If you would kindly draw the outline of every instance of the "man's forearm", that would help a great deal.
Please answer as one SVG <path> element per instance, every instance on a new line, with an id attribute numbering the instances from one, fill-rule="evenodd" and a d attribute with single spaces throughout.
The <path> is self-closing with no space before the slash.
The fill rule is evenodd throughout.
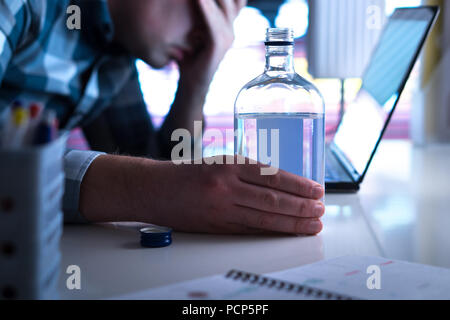
<path id="1" fill-rule="evenodd" d="M 81 186 L 79 208 L 81 213 L 88 221 L 93 222 L 132 221 L 139 221 L 140 213 L 143 211 L 151 212 L 150 208 L 146 208 L 152 203 L 144 196 L 152 191 L 147 189 L 149 180 L 151 181 L 150 173 L 148 169 L 149 163 L 155 161 L 148 159 L 107 155 L 103 155 L 94 160 L 85 175 Z"/>
<path id="2" fill-rule="evenodd" d="M 161 129 L 166 137 L 170 138 L 173 131 L 180 128 L 187 129 L 194 138 L 194 121 L 204 121 L 203 108 L 208 90 L 208 85 L 191 83 L 182 80 L 179 84 L 179 88 L 176 95 L 174 102 L 168 115 Z"/>
<path id="3" fill-rule="evenodd" d="M 79 209 L 87 220 L 93 222 L 111 222 L 132 221 L 155 224 L 170 227 L 177 231 L 219 233 L 238 233 L 261 232 L 261 230 L 299 234 L 316 234 L 323 228 L 319 218 L 324 214 L 325 208 L 320 200 L 323 196 L 323 188 L 313 181 L 281 171 L 277 173 L 278 178 L 268 180 L 259 174 L 264 165 L 245 164 L 225 165 L 186 165 L 178 166 L 169 161 L 156 161 L 148 159 L 103 155 L 94 160 L 85 175 L 81 185 Z M 219 157 L 224 164 L 235 157 Z"/>

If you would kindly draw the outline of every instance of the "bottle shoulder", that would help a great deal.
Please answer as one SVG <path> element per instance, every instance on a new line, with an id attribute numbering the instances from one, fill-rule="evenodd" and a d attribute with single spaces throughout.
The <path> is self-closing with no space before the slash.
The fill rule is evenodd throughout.
<path id="1" fill-rule="evenodd" d="M 299 90 L 314 91 L 320 95 L 320 93 L 316 86 L 307 80 L 296 73 L 292 74 L 276 74 L 264 73 L 249 82 L 242 88 L 241 92 L 246 90 L 261 89 L 267 87 L 271 87 L 275 86 L 279 88 L 285 88 L 291 90 Z"/>
<path id="2" fill-rule="evenodd" d="M 319 91 L 313 84 L 297 74 L 272 74 L 264 73 L 251 81 L 244 86 L 238 94 L 235 105 L 235 113 L 262 112 L 298 112 L 321 113 L 325 113 L 325 107 L 323 98 Z"/>

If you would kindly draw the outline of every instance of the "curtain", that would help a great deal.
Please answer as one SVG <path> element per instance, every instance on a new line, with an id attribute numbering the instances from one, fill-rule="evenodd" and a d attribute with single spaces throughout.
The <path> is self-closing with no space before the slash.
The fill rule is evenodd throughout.
<path id="1" fill-rule="evenodd" d="M 369 61 L 374 47 L 377 42 L 386 21 L 385 10 L 385 0 L 309 0 L 309 28 L 307 38 L 307 53 L 310 73 L 316 78 L 331 78 L 344 79 L 361 77 Z"/>
<path id="2" fill-rule="evenodd" d="M 450 69 L 450 1 L 446 0 L 426 0 L 426 5 L 436 5 L 440 7 L 440 15 L 426 44 L 422 60 L 420 89 L 415 96 L 412 110 L 411 123 L 411 135 L 413 140 L 416 145 L 424 145 L 439 142 L 443 142 L 450 143 L 450 77 L 449 73 Z"/>

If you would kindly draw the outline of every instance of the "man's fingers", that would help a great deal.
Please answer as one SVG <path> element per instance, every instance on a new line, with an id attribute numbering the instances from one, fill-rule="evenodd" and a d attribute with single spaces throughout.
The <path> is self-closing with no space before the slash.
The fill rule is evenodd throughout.
<path id="1" fill-rule="evenodd" d="M 228 21 L 233 21 L 237 14 L 237 10 L 234 0 L 217 0 L 218 5 L 219 5 L 223 12 L 225 16 Z"/>
<path id="2" fill-rule="evenodd" d="M 262 175 L 261 172 L 263 165 L 246 164 L 244 165 L 239 165 L 240 169 L 238 175 L 241 181 L 251 184 L 255 184 L 261 186 L 286 192 L 303 197 L 317 200 L 322 198 L 324 195 L 324 191 L 322 186 L 315 182 L 305 178 L 280 170 L 275 175 Z"/>
<path id="3" fill-rule="evenodd" d="M 230 224 L 230 228 L 232 228 L 229 234 L 235 234 L 239 235 L 244 234 L 249 235 L 247 234 L 254 235 L 258 235 L 271 236 L 271 235 L 275 236 L 286 235 L 284 234 L 286 233 L 267 230 L 258 229 L 244 226 L 235 224 Z"/>
<path id="4" fill-rule="evenodd" d="M 240 10 L 244 7 L 246 6 L 248 1 L 246 0 L 234 0 L 236 5 L 238 8 L 238 10 Z"/>
<path id="5" fill-rule="evenodd" d="M 219 19 L 224 19 L 224 15 L 218 5 L 214 0 L 198 0 L 201 11 L 204 19 L 206 23 L 209 30 L 215 30 L 215 27 L 218 22 Z"/>
<path id="6" fill-rule="evenodd" d="M 237 17 L 239 14 L 242 8 L 243 9 L 247 4 L 247 0 L 234 0 L 234 1 L 236 8 L 237 8 L 235 17 Z"/>
<path id="7" fill-rule="evenodd" d="M 253 228 L 245 226 L 241 224 L 231 223 L 230 223 L 225 226 L 221 226 L 221 232 L 225 233 L 226 234 L 234 234 L 238 235 L 247 234 L 259 235 L 262 234 L 266 235 L 267 234 L 271 234 L 271 232 L 270 231 Z"/>
<path id="8" fill-rule="evenodd" d="M 290 234 L 301 234 L 314 235 L 319 233 L 322 229 L 322 222 L 318 219 L 298 218 L 270 213 L 250 208 L 239 206 L 234 206 L 233 213 L 233 220 L 236 220 L 236 223 L 246 226 L 246 227 L 275 232 Z"/>
<path id="9" fill-rule="evenodd" d="M 268 212 L 271 212 L 295 217 L 310 218 L 320 218 L 325 213 L 325 208 L 322 202 L 315 200 L 302 198 L 292 194 L 263 187 L 256 185 L 246 184 L 242 184 L 238 187 L 234 187 L 234 191 L 236 192 L 235 198 L 235 204 Z"/>
<path id="10" fill-rule="evenodd" d="M 241 9 L 246 6 L 247 2 L 246 0 L 217 0 L 218 3 L 230 23 L 234 23 L 233 22 L 238 15 Z"/>

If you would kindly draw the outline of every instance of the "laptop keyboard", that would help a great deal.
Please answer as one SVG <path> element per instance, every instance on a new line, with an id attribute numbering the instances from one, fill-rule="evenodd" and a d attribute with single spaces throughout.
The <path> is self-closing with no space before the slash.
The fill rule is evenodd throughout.
<path id="1" fill-rule="evenodd" d="M 325 181 L 328 182 L 349 182 L 353 181 L 351 179 L 339 163 L 338 161 L 329 147 L 327 147 L 326 152 L 326 160 L 325 177 Z"/>

